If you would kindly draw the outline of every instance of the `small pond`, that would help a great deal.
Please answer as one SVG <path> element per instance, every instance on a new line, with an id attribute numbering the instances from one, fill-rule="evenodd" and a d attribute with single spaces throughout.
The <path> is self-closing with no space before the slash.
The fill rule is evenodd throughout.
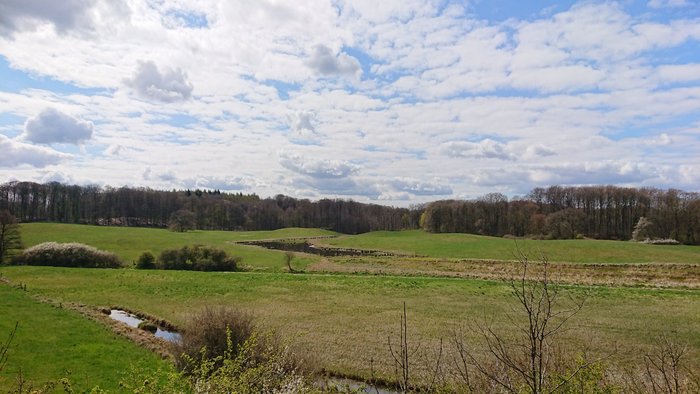
<path id="1" fill-rule="evenodd" d="M 113 319 L 124 323 L 132 327 L 137 328 L 140 323 L 144 321 L 138 317 L 125 311 L 117 309 L 111 309 L 110 312 L 109 317 Z M 158 328 L 154 335 L 159 338 L 163 339 L 170 342 L 175 342 L 180 340 L 181 336 L 179 333 L 168 331 L 158 327 Z"/>

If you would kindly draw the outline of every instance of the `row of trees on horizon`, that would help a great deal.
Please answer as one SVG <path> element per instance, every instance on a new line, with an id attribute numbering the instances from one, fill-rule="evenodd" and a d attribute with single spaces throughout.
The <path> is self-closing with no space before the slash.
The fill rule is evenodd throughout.
<path id="1" fill-rule="evenodd" d="M 491 193 L 475 200 L 445 200 L 408 208 L 398 208 L 339 199 L 324 199 L 313 201 L 281 195 L 270 198 L 261 198 L 255 194 L 223 193 L 217 190 L 177 190 L 165 191 L 146 188 L 83 186 L 56 183 L 10 182 L 0 185 L 0 210 L 7 209 L 21 222 L 43 221 L 103 225 L 166 227 L 173 212 L 184 210 L 194 213 L 195 228 L 211 230 L 270 230 L 288 227 L 324 228 L 343 233 L 354 234 L 380 230 L 422 229 L 431 232 L 473 233 L 494 236 L 530 236 L 560 239 L 580 237 L 627 240 L 631 238 L 636 225 L 643 216 L 650 225 L 647 230 L 652 237 L 674 239 L 686 244 L 700 244 L 700 193 L 679 191 L 675 189 L 635 188 L 608 186 L 563 187 L 555 186 L 534 189 L 524 197 L 510 200 L 501 193 Z"/>

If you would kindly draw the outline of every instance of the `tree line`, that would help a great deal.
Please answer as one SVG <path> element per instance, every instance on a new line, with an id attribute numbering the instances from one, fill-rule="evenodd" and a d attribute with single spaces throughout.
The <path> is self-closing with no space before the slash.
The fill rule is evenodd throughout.
<path id="1" fill-rule="evenodd" d="M 639 220 L 645 217 L 650 237 L 674 239 L 685 244 L 700 244 L 700 194 L 672 189 L 664 190 L 653 188 L 630 188 L 611 186 L 596 186 L 574 187 L 551 186 L 546 188 L 535 188 L 524 197 L 510 200 L 500 193 L 492 193 L 474 200 L 447 200 L 434 202 L 425 206 L 420 222 L 422 229 L 431 232 L 448 232 L 471 233 L 495 236 L 529 236 L 558 239 L 585 237 L 600 239 L 629 240 Z"/>
<path id="2" fill-rule="evenodd" d="M 500 193 L 491 193 L 473 200 L 445 200 L 408 208 L 398 208 L 339 199 L 324 199 L 313 201 L 281 195 L 269 198 L 261 198 L 254 194 L 226 193 L 215 190 L 155 190 L 148 188 L 82 186 L 57 183 L 10 182 L 0 185 L 0 210 L 7 209 L 21 222 L 43 221 L 107 225 L 166 227 L 173 213 L 182 210 L 192 212 L 196 229 L 217 230 L 270 230 L 288 227 L 323 228 L 343 233 L 354 234 L 380 230 L 422 229 L 431 232 L 473 233 L 494 236 L 528 236 L 560 239 L 580 237 L 629 240 L 641 217 L 647 220 L 647 231 L 651 237 L 675 239 L 686 244 L 700 244 L 700 194 L 673 189 L 635 188 L 600 186 L 536 188 L 523 197 L 511 199 Z"/>
<path id="3" fill-rule="evenodd" d="M 0 185 L 0 210 L 8 210 L 21 222 L 37 222 L 42 221 L 102 225 L 157 227 L 167 227 L 172 214 L 180 210 L 193 213 L 195 228 L 209 230 L 271 230 L 289 227 L 323 228 L 344 233 L 353 234 L 379 230 L 397 230 L 418 227 L 420 211 L 337 199 L 323 199 L 315 202 L 279 195 L 272 198 L 261 198 L 254 194 L 226 193 L 215 190 L 154 190 L 149 188 L 82 186 L 57 183 L 10 182 Z"/>

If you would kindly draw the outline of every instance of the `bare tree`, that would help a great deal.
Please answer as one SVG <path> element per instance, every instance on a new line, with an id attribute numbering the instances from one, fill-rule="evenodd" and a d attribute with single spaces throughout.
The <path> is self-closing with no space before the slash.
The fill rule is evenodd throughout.
<path id="1" fill-rule="evenodd" d="M 295 271 L 291 265 L 291 263 L 295 256 L 294 252 L 288 251 L 286 251 L 284 255 L 285 257 L 285 261 L 289 272 L 291 273 L 295 273 Z"/>
<path id="2" fill-rule="evenodd" d="M 392 342 L 391 336 L 388 337 L 388 346 L 395 363 L 396 375 L 398 383 L 398 389 L 403 393 L 409 392 L 411 385 L 411 366 L 413 357 L 417 353 L 420 344 L 414 346 L 408 342 L 408 328 L 406 306 L 404 301 L 400 325 L 398 345 Z"/>
<path id="3" fill-rule="evenodd" d="M 15 216 L 7 210 L 2 210 L 0 213 L 0 265 L 15 251 L 22 249 L 22 243 L 18 225 Z"/>
<path id="4" fill-rule="evenodd" d="M 565 292 L 550 279 L 548 261 L 543 255 L 539 264 L 532 264 L 526 254 L 518 249 L 518 258 L 522 268 L 521 276 L 507 281 L 512 294 L 517 301 L 511 313 L 507 315 L 507 320 L 516 329 L 515 334 L 510 336 L 498 331 L 492 324 L 477 326 L 476 331 L 482 339 L 486 352 L 486 358 L 478 356 L 459 339 L 455 341 L 457 347 L 455 361 L 460 376 L 471 388 L 470 366 L 492 383 L 509 393 L 520 393 L 524 387 L 530 393 L 537 394 L 554 392 L 566 384 L 581 371 L 594 363 L 590 362 L 580 363 L 577 367 L 562 376 L 560 371 L 554 371 L 557 365 L 555 339 L 565 328 L 568 321 L 580 311 L 584 304 L 586 296 L 577 297 Z M 554 372 L 559 372 L 558 379 L 552 379 Z"/>
<path id="5" fill-rule="evenodd" d="M 634 393 L 673 394 L 697 392 L 700 390 L 698 379 L 686 365 L 686 360 L 689 355 L 688 345 L 679 341 L 676 334 L 665 334 L 658 336 L 652 349 L 643 355 L 643 369 L 627 377 L 627 389 Z"/>

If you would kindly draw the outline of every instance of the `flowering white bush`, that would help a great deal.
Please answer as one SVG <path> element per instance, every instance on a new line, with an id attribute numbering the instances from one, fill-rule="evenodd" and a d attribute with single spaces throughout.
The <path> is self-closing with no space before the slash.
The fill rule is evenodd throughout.
<path id="1" fill-rule="evenodd" d="M 102 268 L 117 268 L 122 266 L 121 260 L 114 253 L 103 251 L 93 247 L 79 243 L 66 243 L 46 242 L 26 249 L 18 256 L 14 260 L 15 263 L 21 265 L 35 265 L 69 267 Z"/>
<path id="2" fill-rule="evenodd" d="M 661 245 L 676 245 L 680 244 L 678 240 L 672 239 L 650 239 L 648 238 L 643 241 L 640 242 L 646 244 Z"/>

